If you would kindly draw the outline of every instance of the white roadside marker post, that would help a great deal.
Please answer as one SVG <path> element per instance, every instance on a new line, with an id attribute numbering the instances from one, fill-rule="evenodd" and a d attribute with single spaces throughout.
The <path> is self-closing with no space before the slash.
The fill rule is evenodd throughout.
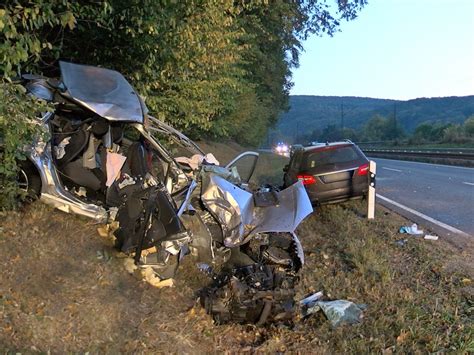
<path id="1" fill-rule="evenodd" d="M 368 201 L 368 207 L 367 218 L 370 219 L 374 219 L 375 215 L 375 201 L 376 193 L 375 189 L 376 167 L 376 162 L 370 160 L 369 165 L 369 171 L 368 178 L 369 182 L 368 195 L 367 199 Z"/>

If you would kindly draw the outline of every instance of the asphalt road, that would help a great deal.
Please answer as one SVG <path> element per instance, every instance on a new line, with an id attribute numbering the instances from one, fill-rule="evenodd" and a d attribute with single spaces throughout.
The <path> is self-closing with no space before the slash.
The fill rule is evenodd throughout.
<path id="1" fill-rule="evenodd" d="M 372 158 L 377 164 L 377 193 L 393 201 L 434 219 L 440 222 L 470 235 L 474 237 L 474 168 L 469 168 L 430 164 L 396 160 Z"/>

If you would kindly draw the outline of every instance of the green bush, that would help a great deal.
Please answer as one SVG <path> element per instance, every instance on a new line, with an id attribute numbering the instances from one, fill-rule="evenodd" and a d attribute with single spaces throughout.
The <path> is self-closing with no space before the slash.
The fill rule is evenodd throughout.
<path id="1" fill-rule="evenodd" d="M 46 104 L 26 94 L 25 89 L 20 85 L 9 83 L 0 83 L 0 187 L 0 209 L 14 208 L 16 205 L 17 197 L 21 195 L 17 182 L 18 161 L 26 159 L 25 151 L 28 146 L 32 144 L 34 140 L 39 138 L 40 126 L 33 123 L 38 113 L 47 111 L 49 108 Z"/>

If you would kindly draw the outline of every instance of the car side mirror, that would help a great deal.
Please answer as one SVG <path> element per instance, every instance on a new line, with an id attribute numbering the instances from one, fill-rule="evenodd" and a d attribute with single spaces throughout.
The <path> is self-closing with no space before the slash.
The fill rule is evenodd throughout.
<path id="1" fill-rule="evenodd" d="M 289 168 L 289 165 L 288 164 L 284 166 L 283 170 L 284 172 L 288 172 Z"/>

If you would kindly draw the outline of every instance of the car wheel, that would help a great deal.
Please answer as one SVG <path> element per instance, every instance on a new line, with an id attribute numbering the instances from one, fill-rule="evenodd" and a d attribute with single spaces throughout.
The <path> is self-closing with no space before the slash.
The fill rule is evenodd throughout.
<path id="1" fill-rule="evenodd" d="M 35 166 L 28 160 L 18 162 L 19 170 L 17 180 L 18 186 L 25 200 L 29 202 L 36 200 L 39 196 L 41 192 L 41 179 L 37 170 Z"/>

